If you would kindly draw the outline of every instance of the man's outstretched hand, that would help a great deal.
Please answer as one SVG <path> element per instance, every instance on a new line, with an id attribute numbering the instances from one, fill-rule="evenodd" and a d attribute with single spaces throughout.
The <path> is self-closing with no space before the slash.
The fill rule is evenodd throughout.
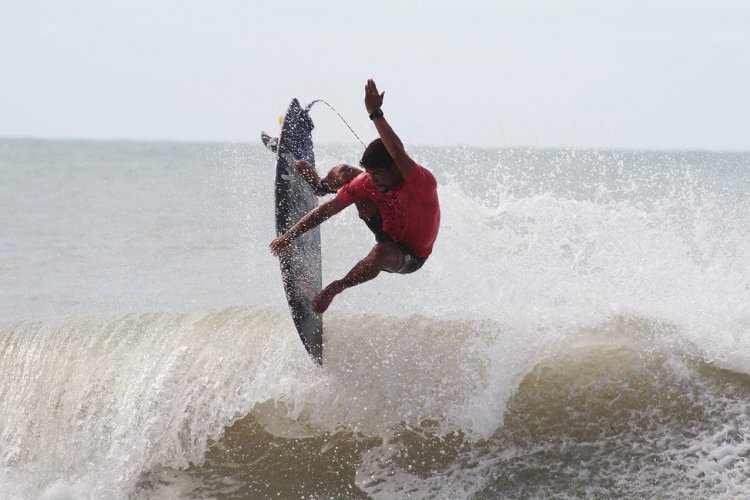
<path id="1" fill-rule="evenodd" d="M 382 107 L 385 92 L 379 93 L 376 85 L 373 79 L 369 79 L 366 84 L 365 89 L 365 106 L 368 114 L 371 114 L 378 109 Z"/>
<path id="2" fill-rule="evenodd" d="M 285 233 L 272 241 L 269 247 L 273 255 L 278 256 L 288 249 L 292 241 L 291 239 L 287 237 Z"/>

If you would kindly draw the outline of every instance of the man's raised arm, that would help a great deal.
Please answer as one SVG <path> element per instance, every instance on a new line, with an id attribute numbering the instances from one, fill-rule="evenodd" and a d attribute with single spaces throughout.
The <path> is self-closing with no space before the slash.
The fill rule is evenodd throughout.
<path id="1" fill-rule="evenodd" d="M 384 117 L 381 109 L 385 92 L 379 93 L 374 80 L 369 79 L 365 87 L 365 105 L 367 111 L 374 123 L 379 135 L 389 154 L 393 159 L 398 169 L 405 178 L 409 176 L 415 169 L 415 162 L 409 157 L 404 148 L 403 144 Z"/>

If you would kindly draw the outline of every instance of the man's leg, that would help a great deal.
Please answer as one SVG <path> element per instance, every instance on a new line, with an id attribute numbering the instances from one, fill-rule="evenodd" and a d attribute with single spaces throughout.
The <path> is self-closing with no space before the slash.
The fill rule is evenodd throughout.
<path id="1" fill-rule="evenodd" d="M 400 248 L 394 242 L 383 242 L 375 245 L 367 256 L 357 263 L 344 278 L 334 281 L 313 299 L 313 306 L 316 313 L 321 314 L 327 309 L 335 296 L 349 288 L 373 279 L 383 270 L 397 272 L 404 263 L 404 255 Z"/>

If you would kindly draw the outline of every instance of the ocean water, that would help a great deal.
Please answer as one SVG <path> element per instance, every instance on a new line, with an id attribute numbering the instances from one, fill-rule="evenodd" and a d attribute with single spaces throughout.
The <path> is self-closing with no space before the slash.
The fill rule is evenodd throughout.
<path id="1" fill-rule="evenodd" d="M 654 152 L 416 147 L 409 152 L 437 175 L 444 222 L 433 254 L 420 272 L 406 277 L 387 275 L 339 295 L 325 316 L 324 368 L 314 367 L 298 340 L 284 300 L 277 262 L 267 249 L 273 235 L 273 156 L 257 144 L 200 144 L 0 139 L 0 496 L 4 498 L 603 498 L 735 498 L 750 496 L 750 153 Z M 352 208 L 322 226 L 324 283 L 343 275 L 374 243 Z M 318 165 L 358 161 L 359 146 L 318 146 Z"/>

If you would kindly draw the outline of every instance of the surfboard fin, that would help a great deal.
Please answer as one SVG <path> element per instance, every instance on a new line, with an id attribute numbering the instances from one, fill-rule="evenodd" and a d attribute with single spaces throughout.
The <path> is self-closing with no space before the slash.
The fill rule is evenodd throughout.
<path id="1" fill-rule="evenodd" d="M 266 147 L 271 151 L 275 153 L 277 152 L 278 146 L 279 138 L 275 137 L 271 137 L 270 135 L 265 132 L 261 132 L 261 140 Z"/>

